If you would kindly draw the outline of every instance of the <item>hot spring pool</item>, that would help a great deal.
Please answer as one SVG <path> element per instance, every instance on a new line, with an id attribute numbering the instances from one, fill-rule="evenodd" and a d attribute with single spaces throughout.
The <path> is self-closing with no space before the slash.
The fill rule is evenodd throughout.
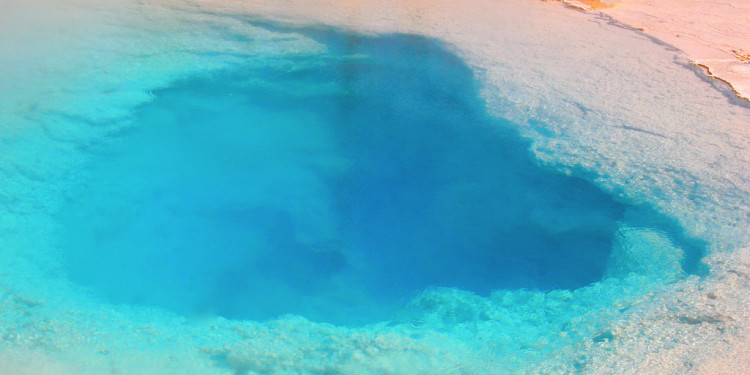
<path id="1" fill-rule="evenodd" d="M 646 209 L 620 203 L 585 180 L 539 167 L 512 123 L 486 114 L 469 67 L 435 41 L 411 35 L 367 37 L 330 31 L 308 33 L 327 47 L 327 54 L 311 57 L 280 58 L 261 66 L 243 66 L 182 80 L 151 94 L 156 98 L 134 111 L 132 128 L 91 147 L 92 156 L 60 211 L 60 243 L 68 276 L 112 302 L 158 306 L 189 316 L 212 314 L 234 319 L 263 320 L 296 313 L 312 320 L 347 325 L 398 319 L 410 299 L 427 288 L 457 288 L 485 296 L 502 289 L 573 290 L 601 280 L 623 227 L 643 227 L 660 232 L 685 252 L 682 267 L 692 273 L 704 251 L 700 241 L 685 238 L 675 223 Z"/>
<path id="2" fill-rule="evenodd" d="M 37 0 L 8 3 L 0 14 L 0 340 L 0 374 L 67 375 L 453 374 L 662 373 L 719 372 L 703 364 L 744 351 L 748 327 L 745 275 L 749 220 L 750 110 L 729 100 L 725 88 L 711 84 L 675 51 L 631 29 L 548 2 L 505 0 L 424 2 L 379 0 L 377 9 L 355 7 L 370 2 L 300 1 L 149 0 L 145 1 Z"/>

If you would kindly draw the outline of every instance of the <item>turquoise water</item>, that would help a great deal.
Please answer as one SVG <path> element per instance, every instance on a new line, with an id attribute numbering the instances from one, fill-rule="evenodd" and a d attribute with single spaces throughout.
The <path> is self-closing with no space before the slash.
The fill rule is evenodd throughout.
<path id="1" fill-rule="evenodd" d="M 616 200 L 581 177 L 565 175 L 538 165 L 512 123 L 487 115 L 470 68 L 440 44 L 424 38 L 404 35 L 369 37 L 308 29 L 305 33 L 328 46 L 328 53 L 322 56 L 277 58 L 262 67 L 254 64 L 184 79 L 154 93 L 154 100 L 135 111 L 131 128 L 89 148 L 91 157 L 60 214 L 64 267 L 70 278 L 108 301 L 161 307 L 189 316 L 221 315 L 228 318 L 262 320 L 292 313 L 316 321 L 353 325 L 401 318 L 411 297 L 432 287 L 454 287 L 485 296 L 497 289 L 576 289 L 603 279 L 621 225 L 654 228 L 684 250 L 683 270 L 694 273 L 704 249 L 700 241 L 686 238 L 670 218 Z"/>

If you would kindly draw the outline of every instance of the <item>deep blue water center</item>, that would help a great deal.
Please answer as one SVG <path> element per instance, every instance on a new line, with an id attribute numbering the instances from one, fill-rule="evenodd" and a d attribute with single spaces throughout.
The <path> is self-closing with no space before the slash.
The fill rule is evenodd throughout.
<path id="1" fill-rule="evenodd" d="M 455 287 L 486 295 L 492 290 L 516 288 L 573 289 L 600 280 L 625 206 L 583 180 L 538 167 L 513 125 L 486 114 L 470 69 L 437 42 L 413 36 L 366 37 L 329 32 L 309 33 L 330 48 L 324 56 L 278 58 L 261 67 L 256 63 L 182 81 L 155 93 L 156 99 L 136 110 L 133 128 L 91 149 L 92 157 L 80 186 L 69 193 L 70 200 L 61 217 L 65 224 L 61 241 L 70 277 L 114 302 L 160 306 L 184 314 L 218 314 L 229 318 L 264 319 L 291 312 L 316 320 L 350 325 L 390 318 L 407 299 L 428 287 Z"/>

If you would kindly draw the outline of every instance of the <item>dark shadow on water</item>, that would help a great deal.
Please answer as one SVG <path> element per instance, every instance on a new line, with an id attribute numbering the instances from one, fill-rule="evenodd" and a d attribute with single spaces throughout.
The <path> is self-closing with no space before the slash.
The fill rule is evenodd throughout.
<path id="1" fill-rule="evenodd" d="M 626 207 L 583 179 L 567 176 L 539 167 L 511 123 L 487 115 L 469 67 L 435 41 L 410 35 L 368 37 L 325 30 L 301 30 L 330 48 L 324 57 L 286 57 L 282 64 L 232 70 L 186 80 L 154 93 L 158 98 L 136 112 L 137 130 L 102 144 L 108 153 L 97 154 L 87 171 L 91 177 L 74 191 L 60 218 L 65 224 L 61 241 L 71 279 L 94 288 L 111 301 L 161 306 L 185 314 L 219 314 L 230 318 L 265 319 L 289 312 L 336 324 L 359 324 L 390 319 L 401 304 L 416 292 L 431 287 L 457 287 L 485 295 L 498 288 L 576 289 L 601 279 Z M 642 225 L 657 227 L 689 251 L 684 269 L 693 270 L 703 252 L 703 244 L 681 236 L 681 229 L 668 219 L 650 212 Z"/>

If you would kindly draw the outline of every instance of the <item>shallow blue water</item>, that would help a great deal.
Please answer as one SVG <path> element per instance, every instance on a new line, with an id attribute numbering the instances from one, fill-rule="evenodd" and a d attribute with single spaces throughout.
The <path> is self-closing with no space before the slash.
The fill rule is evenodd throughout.
<path id="1" fill-rule="evenodd" d="M 91 148 L 92 157 L 78 188 L 69 192 L 69 201 L 61 215 L 61 243 L 69 276 L 110 301 L 159 306 L 187 315 L 216 314 L 231 318 L 264 319 L 287 313 L 301 314 L 313 320 L 349 325 L 391 319 L 411 296 L 428 287 L 456 287 L 484 295 L 498 288 L 574 289 L 601 280 L 625 206 L 582 179 L 538 167 L 511 123 L 486 115 L 469 67 L 437 43 L 413 36 L 365 37 L 318 31 L 310 34 L 330 47 L 326 56 L 285 58 L 260 68 L 255 64 L 179 82 L 155 93 L 156 99 L 134 113 L 134 128 Z M 645 221 L 672 235 L 674 241 L 685 241 L 668 219 L 651 214 Z M 699 246 L 688 246 L 688 269 L 700 252 Z"/>

